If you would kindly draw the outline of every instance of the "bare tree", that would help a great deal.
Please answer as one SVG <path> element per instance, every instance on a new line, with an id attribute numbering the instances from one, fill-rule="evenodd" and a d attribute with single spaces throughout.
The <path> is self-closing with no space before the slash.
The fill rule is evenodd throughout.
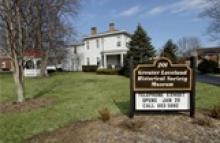
<path id="1" fill-rule="evenodd" d="M 11 58 L 12 63 L 13 67 L 13 75 L 16 87 L 17 95 L 17 102 L 24 102 L 24 80 L 23 76 L 24 54 L 25 49 L 30 48 L 41 49 L 44 53 L 42 67 L 42 71 L 43 75 L 47 75 L 46 69 L 49 53 L 55 49 L 62 46 L 56 43 L 60 43 L 69 31 L 70 26 L 62 20 L 67 16 L 72 16 L 76 14 L 77 10 L 78 0 L 0 0 L 0 25 L 2 34 L 1 35 L 2 45 L 5 44 L 4 49 Z"/>
<path id="2" fill-rule="evenodd" d="M 206 3 L 208 3 L 208 7 L 201 13 L 201 16 L 203 16 L 207 17 L 211 19 L 211 22 L 207 30 L 207 31 L 210 35 L 212 38 L 212 39 L 216 40 L 220 42 L 220 1 L 218 0 L 206 0 Z"/>
<path id="3" fill-rule="evenodd" d="M 49 55 L 51 54 L 55 54 L 59 53 L 57 51 L 60 53 L 63 53 L 61 47 L 63 47 L 59 44 L 63 41 L 66 36 L 72 32 L 73 28 L 68 22 L 64 22 L 64 17 L 69 17 L 73 18 L 77 13 L 78 0 L 40 0 L 42 1 L 37 1 L 37 3 L 40 3 L 37 10 L 38 15 L 39 13 L 37 21 L 38 25 L 37 27 L 39 27 L 35 33 L 40 33 L 42 34 L 37 34 L 40 40 L 37 42 L 39 43 L 41 42 L 40 46 L 38 46 L 44 53 L 42 64 L 41 72 L 43 76 L 47 76 L 47 72 L 46 68 L 48 61 Z"/>
<path id="4" fill-rule="evenodd" d="M 25 46 L 25 41 L 26 41 L 25 37 L 27 37 L 25 32 L 26 26 L 24 23 L 24 19 L 25 15 L 23 11 L 24 10 L 23 8 L 26 1 L 24 0 L 0 0 L 0 14 L 1 28 L 4 33 L 5 43 L 6 44 L 4 49 L 8 52 L 11 58 L 12 63 L 13 67 L 13 75 L 16 87 L 17 95 L 17 101 L 19 102 L 23 102 L 24 100 L 24 87 L 23 68 L 23 52 L 26 47 Z"/>
<path id="5" fill-rule="evenodd" d="M 197 51 L 195 50 L 201 47 L 201 43 L 199 39 L 196 37 L 182 37 L 184 38 L 180 38 L 177 43 L 178 47 L 178 54 L 183 57 L 187 57 L 191 55 L 191 53 Z"/>

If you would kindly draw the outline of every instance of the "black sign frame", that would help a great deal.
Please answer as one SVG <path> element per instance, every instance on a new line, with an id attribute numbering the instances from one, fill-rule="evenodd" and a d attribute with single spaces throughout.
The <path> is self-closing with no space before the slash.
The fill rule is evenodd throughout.
<path id="1" fill-rule="evenodd" d="M 181 90 L 174 91 L 176 90 L 166 91 L 170 93 L 174 92 L 176 93 L 180 92 L 182 93 L 187 91 L 189 93 L 190 97 L 190 109 L 182 110 L 181 109 L 175 110 L 145 110 L 147 111 L 140 110 L 136 110 L 135 107 L 135 93 L 147 93 L 145 92 L 152 93 L 161 93 L 161 91 L 135 91 L 134 88 L 134 70 L 133 57 L 131 57 L 130 60 L 130 70 L 131 68 L 130 77 L 130 100 L 129 113 L 129 117 L 132 118 L 134 117 L 134 114 L 140 114 L 157 113 L 155 114 L 161 113 L 165 114 L 169 113 L 186 112 L 190 112 L 190 117 L 194 117 L 195 115 L 195 106 L 196 86 L 196 58 L 194 57 L 190 57 L 190 66 L 192 74 L 191 75 L 191 80 L 190 78 L 191 85 L 190 89 L 181 91 Z"/>

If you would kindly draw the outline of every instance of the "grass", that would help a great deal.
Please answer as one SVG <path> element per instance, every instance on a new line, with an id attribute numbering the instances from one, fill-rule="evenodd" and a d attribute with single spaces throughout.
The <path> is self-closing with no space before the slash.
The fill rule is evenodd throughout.
<path id="1" fill-rule="evenodd" d="M 25 139 L 42 132 L 47 131 L 51 131 L 72 122 L 91 119 L 99 117 L 98 111 L 107 107 L 112 114 L 125 113 L 127 112 L 129 103 L 129 80 L 126 78 L 118 76 L 114 76 L 98 75 L 90 73 L 58 73 L 60 74 L 55 74 L 47 78 L 29 78 L 25 80 L 26 88 L 26 97 L 32 98 L 48 96 L 55 98 L 55 104 L 51 107 L 36 109 L 30 112 L 22 112 L 0 113 L 0 143 L 22 143 Z M 202 83 L 197 83 L 197 91 L 196 104 L 198 108 L 211 108 L 215 105 L 220 105 L 220 87 L 209 85 Z M 0 102 L 9 101 L 15 101 L 16 99 L 14 88 L 13 80 L 10 74 L 0 75 Z"/>

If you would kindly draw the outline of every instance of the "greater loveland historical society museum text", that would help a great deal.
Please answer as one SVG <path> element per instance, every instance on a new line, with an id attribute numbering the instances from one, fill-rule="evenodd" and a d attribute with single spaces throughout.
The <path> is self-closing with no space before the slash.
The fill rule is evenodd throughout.
<path id="1" fill-rule="evenodd" d="M 190 110 L 190 93 L 192 85 L 192 75 L 191 68 L 184 64 L 173 64 L 170 60 L 165 58 L 161 58 L 152 65 L 148 64 L 140 64 L 135 68 L 133 72 L 133 76 L 134 84 L 133 84 L 135 100 L 135 110 L 139 111 L 154 110 L 169 110 L 167 111 L 174 110 Z"/>

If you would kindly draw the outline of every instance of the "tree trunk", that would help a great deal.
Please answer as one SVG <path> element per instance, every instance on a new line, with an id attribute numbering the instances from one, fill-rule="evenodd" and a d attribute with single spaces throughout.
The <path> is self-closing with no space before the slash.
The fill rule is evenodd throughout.
<path id="1" fill-rule="evenodd" d="M 15 52 L 13 51 L 14 58 L 13 65 L 14 70 L 13 75 L 15 83 L 17 96 L 17 102 L 23 102 L 25 100 L 24 95 L 24 86 L 23 71 L 23 64 L 21 59 L 18 59 L 18 58 Z"/>
<path id="2" fill-rule="evenodd" d="M 47 68 L 48 54 L 48 50 L 45 54 L 44 52 L 44 56 L 42 60 L 41 69 L 41 75 L 47 77 L 48 75 Z"/>

